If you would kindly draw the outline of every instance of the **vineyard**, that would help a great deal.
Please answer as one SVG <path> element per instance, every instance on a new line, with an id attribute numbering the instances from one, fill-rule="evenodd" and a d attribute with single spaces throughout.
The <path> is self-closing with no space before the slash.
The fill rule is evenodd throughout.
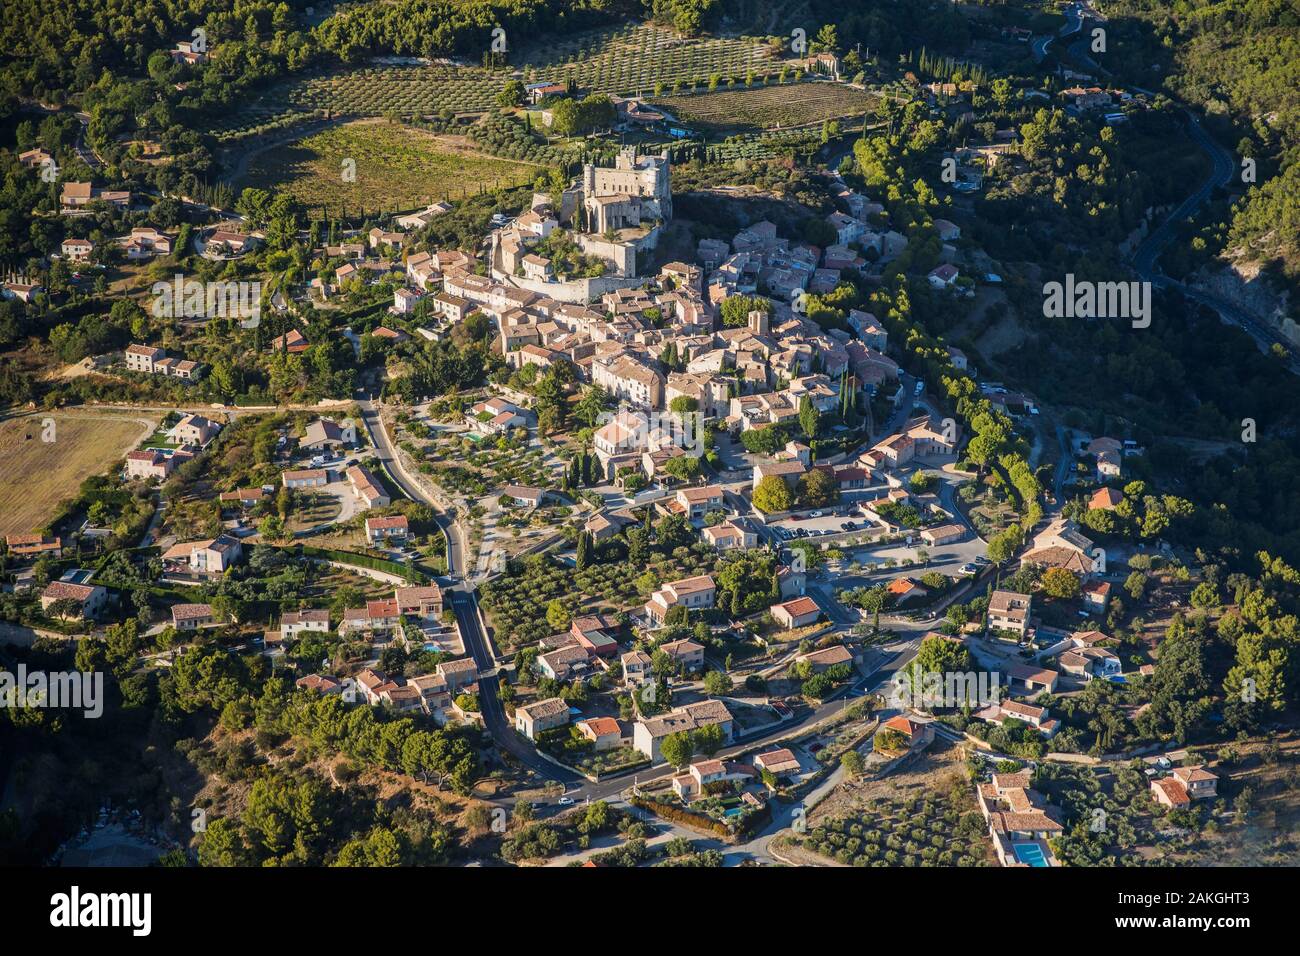
<path id="1" fill-rule="evenodd" d="M 424 66 L 377 65 L 304 77 L 275 85 L 253 104 L 230 116 L 211 130 L 221 142 L 231 142 L 292 126 L 300 121 L 328 116 L 369 117 L 393 114 L 404 117 L 450 116 L 489 111 L 506 82 L 514 76 L 528 82 L 571 80 L 584 90 L 614 94 L 679 92 L 707 88 L 710 82 L 757 82 L 766 76 L 774 83 L 781 67 L 768 44 L 754 39 L 684 38 L 671 31 L 645 24 L 579 34 L 537 49 L 517 70 L 441 63 Z"/>
<path id="2" fill-rule="evenodd" d="M 649 95 L 659 86 L 664 89 L 705 87 L 712 75 L 724 78 L 774 74 L 781 68 L 773 46 L 755 38 L 682 37 L 676 32 L 649 24 L 638 24 L 577 35 L 525 53 L 524 81 L 573 82 L 582 88 L 598 92 Z"/>
<path id="3" fill-rule="evenodd" d="M 736 130 L 768 130 L 810 125 L 846 117 L 857 117 L 872 110 L 877 98 L 873 95 L 831 82 L 805 82 L 664 98 L 652 102 L 684 122 L 689 123 L 706 133 Z"/>
<path id="4" fill-rule="evenodd" d="M 790 129 L 758 134 L 743 134 L 729 137 L 720 142 L 704 147 L 704 159 L 709 162 L 730 162 L 742 159 L 751 160 L 766 159 L 786 155 L 805 157 L 816 151 L 821 142 L 820 131 Z"/>
<path id="5" fill-rule="evenodd" d="M 321 131 L 296 142 L 270 149 L 253 159 L 247 172 L 250 186 L 279 187 L 310 208 L 325 206 L 389 210 L 410 209 L 435 200 L 464 198 L 485 190 L 516 185 L 533 180 L 538 168 L 529 164 L 483 155 L 460 138 L 435 136 L 430 133 L 396 124 L 371 121 L 342 124 Z M 343 180 L 344 160 L 355 161 L 355 182 Z"/>

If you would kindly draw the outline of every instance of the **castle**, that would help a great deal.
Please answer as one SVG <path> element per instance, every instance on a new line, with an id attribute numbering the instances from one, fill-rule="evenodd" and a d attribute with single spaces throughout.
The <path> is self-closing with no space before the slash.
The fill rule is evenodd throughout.
<path id="1" fill-rule="evenodd" d="M 643 220 L 668 220 L 672 218 L 672 209 L 669 161 L 666 154 L 658 156 L 637 156 L 631 147 L 620 151 L 613 168 L 598 167 L 589 163 L 583 166 L 581 198 L 587 221 L 587 231 L 595 233 L 639 227 Z"/>
<path id="2" fill-rule="evenodd" d="M 656 247 L 663 224 L 672 218 L 669 155 L 639 155 L 630 147 L 621 149 L 612 168 L 585 164 L 580 178 L 564 191 L 557 206 L 550 195 L 536 193 L 530 209 L 511 225 L 492 234 L 492 277 L 561 301 L 589 301 L 612 289 L 638 285 L 639 260 Z M 552 274 L 549 261 L 531 250 L 558 227 L 567 228 L 582 253 L 605 262 L 605 274 L 595 278 L 559 280 Z"/>

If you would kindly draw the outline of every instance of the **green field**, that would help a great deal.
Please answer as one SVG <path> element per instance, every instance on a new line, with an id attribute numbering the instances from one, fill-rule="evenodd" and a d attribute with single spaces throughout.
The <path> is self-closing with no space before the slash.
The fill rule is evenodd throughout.
<path id="1" fill-rule="evenodd" d="M 474 150 L 461 139 L 439 136 L 381 120 L 338 125 L 260 154 L 249 165 L 246 185 L 285 190 L 309 208 L 325 205 L 391 210 L 411 209 L 434 200 L 455 199 L 487 189 L 515 185 L 532 180 L 538 168 L 525 163 L 491 157 Z M 342 170 L 345 158 L 355 161 L 355 182 L 343 182 Z"/>
<path id="2" fill-rule="evenodd" d="M 705 132 L 722 132 L 782 129 L 820 123 L 826 120 L 860 117 L 872 110 L 877 100 L 873 95 L 829 82 L 788 83 L 733 89 L 656 99 L 653 104 L 662 107 L 684 122 L 691 124 Z"/>

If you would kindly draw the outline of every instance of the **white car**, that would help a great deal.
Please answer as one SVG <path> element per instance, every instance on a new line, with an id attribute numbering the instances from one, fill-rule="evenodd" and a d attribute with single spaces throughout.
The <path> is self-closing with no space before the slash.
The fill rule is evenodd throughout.
<path id="1" fill-rule="evenodd" d="M 819 518 L 823 516 L 823 512 L 819 511 L 814 511 L 810 513 L 810 518 Z"/>
<path id="2" fill-rule="evenodd" d="M 566 806 L 573 805 L 574 801 L 571 797 L 563 796 L 557 800 L 557 804 L 561 806 Z"/>

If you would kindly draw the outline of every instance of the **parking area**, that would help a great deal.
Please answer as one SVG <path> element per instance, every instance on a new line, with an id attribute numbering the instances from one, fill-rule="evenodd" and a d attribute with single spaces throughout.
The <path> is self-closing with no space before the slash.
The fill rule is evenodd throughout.
<path id="1" fill-rule="evenodd" d="M 803 516 L 794 516 L 774 523 L 769 527 L 778 540 L 788 542 L 798 539 L 822 537 L 856 532 L 867 533 L 880 530 L 879 526 L 865 517 L 857 507 L 843 504 L 812 512 Z"/>

